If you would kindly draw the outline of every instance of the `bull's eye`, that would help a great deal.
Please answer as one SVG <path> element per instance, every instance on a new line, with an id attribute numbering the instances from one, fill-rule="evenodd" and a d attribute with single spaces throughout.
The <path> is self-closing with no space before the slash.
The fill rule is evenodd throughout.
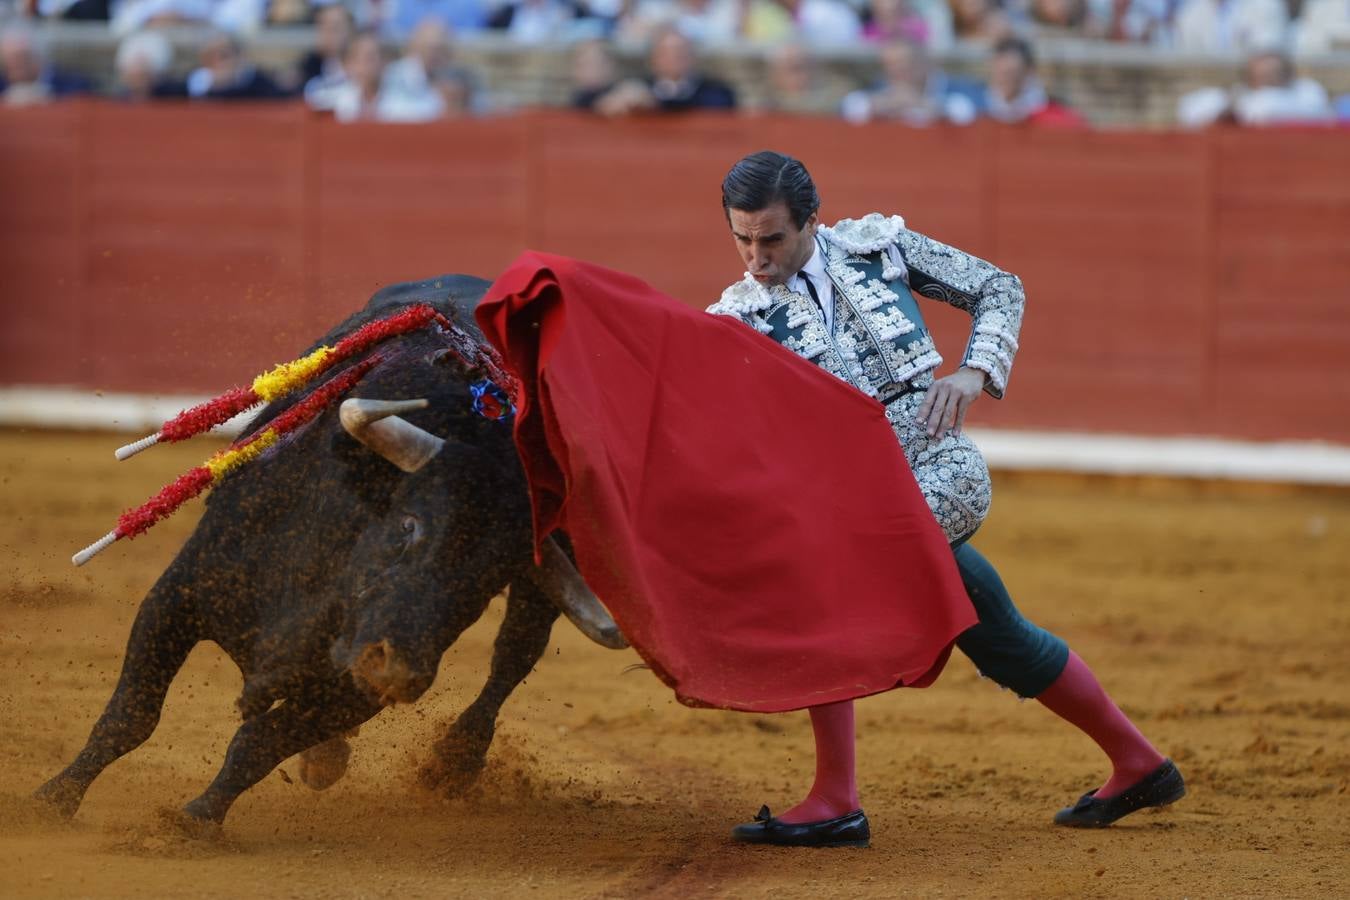
<path id="1" fill-rule="evenodd" d="M 422 529 L 420 521 L 414 516 L 408 515 L 402 519 L 401 526 L 404 536 L 404 545 L 410 545 L 420 540 L 422 536 Z"/>

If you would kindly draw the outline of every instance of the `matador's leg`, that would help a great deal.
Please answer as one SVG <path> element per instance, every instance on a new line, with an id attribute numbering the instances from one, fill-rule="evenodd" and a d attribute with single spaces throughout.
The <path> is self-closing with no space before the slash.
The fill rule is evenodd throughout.
<path id="1" fill-rule="evenodd" d="M 1092 738 L 1112 762 L 1112 774 L 1102 786 L 1086 795 L 1077 805 L 1058 814 L 1055 821 L 1068 825 L 1105 825 L 1137 809 L 1173 802 L 1184 794 L 1184 783 L 1172 763 L 1164 758 L 1110 698 L 1087 665 L 1061 639 L 1027 620 L 1016 608 L 995 568 L 968 543 L 955 550 L 959 570 L 980 621 L 957 638 L 957 645 L 987 677 L 1025 697 L 1032 697 Z"/>

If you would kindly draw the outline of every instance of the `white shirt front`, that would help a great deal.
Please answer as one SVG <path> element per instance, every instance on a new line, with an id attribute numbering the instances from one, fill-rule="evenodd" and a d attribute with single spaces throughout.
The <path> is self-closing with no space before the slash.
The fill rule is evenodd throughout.
<path id="1" fill-rule="evenodd" d="M 824 257 L 818 237 L 814 242 L 814 252 L 804 267 L 786 281 L 785 287 L 790 291 L 810 296 L 802 274 L 809 277 L 818 297 L 824 316 L 827 331 L 833 332 L 834 304 L 834 288 L 826 269 Z"/>

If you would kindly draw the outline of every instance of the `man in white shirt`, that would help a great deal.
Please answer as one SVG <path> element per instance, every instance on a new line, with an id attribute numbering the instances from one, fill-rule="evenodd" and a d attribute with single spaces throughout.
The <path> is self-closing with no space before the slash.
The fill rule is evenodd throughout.
<path id="1" fill-rule="evenodd" d="M 1232 52 L 1249 52 L 1283 44 L 1288 23 L 1288 14 L 1283 0 L 1184 0 L 1176 14 L 1173 27 L 1173 48 L 1186 53 L 1211 55 Z"/>

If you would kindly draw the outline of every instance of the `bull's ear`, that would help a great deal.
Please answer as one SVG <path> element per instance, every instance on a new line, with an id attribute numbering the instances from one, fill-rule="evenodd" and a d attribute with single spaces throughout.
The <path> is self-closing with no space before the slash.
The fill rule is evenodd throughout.
<path id="1" fill-rule="evenodd" d="M 426 399 L 399 401 L 387 401 L 353 398 L 344 401 L 340 407 L 340 420 L 344 428 L 352 437 L 407 473 L 416 472 L 442 451 L 446 441 L 401 418 L 396 414 L 428 407 Z"/>

